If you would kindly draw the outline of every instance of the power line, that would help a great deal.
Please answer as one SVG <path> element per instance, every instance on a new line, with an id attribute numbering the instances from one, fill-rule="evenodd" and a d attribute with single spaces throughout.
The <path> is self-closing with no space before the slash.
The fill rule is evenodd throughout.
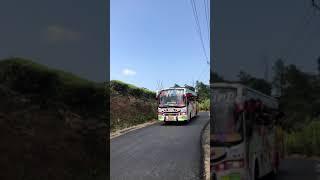
<path id="1" fill-rule="evenodd" d="M 202 78 L 203 74 L 203 71 L 204 73 L 207 66 L 206 64 L 205 67 L 204 65 L 200 72 L 197 79 L 200 80 Z"/>
<path id="2" fill-rule="evenodd" d="M 205 13 L 206 21 L 208 32 L 208 38 L 210 42 L 209 34 L 210 36 L 210 27 L 208 19 L 208 15 L 209 11 L 208 10 L 208 6 L 207 2 L 209 2 L 207 0 L 203 0 L 204 4 Z"/>
<path id="3" fill-rule="evenodd" d="M 206 50 L 204 44 L 203 35 L 202 37 L 201 27 L 199 21 L 197 10 L 196 5 L 194 1 L 195 0 L 190 0 L 191 5 L 193 10 L 193 15 L 195 19 L 196 23 L 196 29 L 198 33 L 201 43 L 202 47 L 206 60 L 208 60 L 208 55 L 207 57 Z"/>
<path id="4" fill-rule="evenodd" d="M 204 55 L 206 59 L 206 65 L 201 70 L 197 79 L 200 80 L 203 76 L 204 72 L 207 72 L 204 70 L 208 67 L 207 64 L 210 68 L 210 62 L 208 57 L 206 51 L 203 35 L 201 29 L 198 13 L 197 7 L 195 2 L 194 0 L 190 0 L 191 6 L 193 11 L 193 15 L 195 20 L 195 27 L 197 32 L 200 39 L 201 44 Z M 209 39 L 210 31 L 209 18 L 208 16 L 209 10 L 207 9 L 208 7 L 206 0 L 203 0 L 204 6 L 203 6 L 205 10 L 206 25 L 207 25 L 209 44 L 210 42 L 210 37 Z"/>

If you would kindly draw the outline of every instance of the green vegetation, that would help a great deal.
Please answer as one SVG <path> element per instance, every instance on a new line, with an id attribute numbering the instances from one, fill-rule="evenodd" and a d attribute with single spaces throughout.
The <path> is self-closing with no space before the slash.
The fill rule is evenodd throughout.
<path id="1" fill-rule="evenodd" d="M 110 87 L 112 92 L 114 93 L 118 93 L 122 95 L 130 95 L 137 98 L 155 99 L 156 95 L 156 93 L 147 89 L 143 88 L 141 88 L 134 86 L 135 85 L 125 83 L 121 81 L 116 80 L 112 80 L 111 82 L 110 80 Z"/>
<path id="2" fill-rule="evenodd" d="M 10 166 L 16 169 L 15 175 L 21 179 L 31 179 L 37 176 L 41 179 L 47 179 L 51 176 L 60 179 L 106 179 L 106 166 L 105 162 L 106 154 L 106 130 L 109 118 L 106 113 L 106 93 L 108 91 L 103 83 L 92 82 L 63 71 L 52 69 L 23 58 L 9 58 L 0 61 L 0 115 L 1 125 L 0 130 L 2 138 L 11 143 L 8 144 L 4 143 L 0 144 L 0 150 L 4 158 L 0 158 L 0 163 L 1 167 L 5 167 Z M 21 160 L 15 161 L 16 157 Z"/>
<path id="3" fill-rule="evenodd" d="M 111 117 L 110 121 L 110 125 L 111 131 L 114 131 L 150 121 L 156 119 L 157 114 L 156 113 L 157 109 L 156 98 L 155 100 L 156 95 L 155 92 L 148 90 L 144 88 L 140 88 L 133 85 L 122 82 L 120 81 L 114 80 L 110 82 L 110 88 L 111 96 L 110 94 L 111 106 L 110 117 Z"/>
<path id="4" fill-rule="evenodd" d="M 247 86 L 252 88 L 258 90 L 263 93 L 269 95 L 271 94 L 271 84 L 266 81 L 265 80 L 260 78 L 256 78 L 247 73 L 243 71 L 240 71 L 238 75 L 239 81 L 240 79 L 240 83 L 247 85 Z"/>
<path id="5" fill-rule="evenodd" d="M 293 154 L 297 153 L 298 154 L 302 154 L 310 156 L 320 156 L 320 150 L 319 152 L 320 146 L 320 123 L 319 119 L 316 119 L 311 121 L 308 125 L 304 127 L 300 130 L 296 132 L 294 131 L 286 134 L 285 139 L 285 143 L 286 153 L 289 154 Z"/>
<path id="6" fill-rule="evenodd" d="M 41 102 L 43 106 L 47 106 L 50 104 L 58 103 L 67 106 L 76 112 L 84 116 L 91 116 L 97 114 L 105 114 L 106 106 L 106 102 L 105 97 L 106 93 L 105 89 L 105 85 L 89 81 L 78 77 L 70 73 L 58 70 L 47 68 L 49 67 L 32 62 L 31 60 L 19 58 L 11 58 L 0 61 L 0 83 L 19 93 L 27 95 L 35 101 Z"/>
<path id="7" fill-rule="evenodd" d="M 196 81 L 196 88 L 198 91 L 199 110 L 202 111 L 209 111 L 210 109 L 210 86 L 203 83 L 204 82 Z"/>
<path id="8" fill-rule="evenodd" d="M 206 99 L 200 102 L 199 103 L 199 110 L 202 111 L 209 111 L 210 109 L 210 99 Z"/>

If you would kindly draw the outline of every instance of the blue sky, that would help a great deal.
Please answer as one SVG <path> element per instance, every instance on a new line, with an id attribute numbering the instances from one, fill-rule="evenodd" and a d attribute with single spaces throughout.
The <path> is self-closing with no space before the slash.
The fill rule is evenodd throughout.
<path id="1" fill-rule="evenodd" d="M 214 37 L 212 58 L 216 60 L 211 64 L 218 73 L 227 79 L 235 80 L 240 70 L 243 70 L 257 77 L 267 77 L 271 82 L 272 74 L 272 66 L 275 60 L 282 57 L 286 64 L 294 64 L 300 69 L 304 71 L 317 73 L 317 59 L 320 55 L 320 38 L 319 34 L 320 24 L 320 12 L 311 6 L 311 0 L 304 1 L 300 0 L 277 0 L 259 1 L 255 0 L 239 1 L 233 1 L 232 4 L 228 1 L 220 0 L 221 1 L 214 0 L 213 2 L 213 19 L 214 27 L 213 31 Z"/>
<path id="2" fill-rule="evenodd" d="M 105 82 L 108 62 L 106 59 L 106 48 L 107 28 L 106 24 L 107 14 L 105 1 L 71 0 L 57 0 L 53 1 L 31 0 L 26 1 L 16 0 L 1 0 L 0 13 L 0 20 L 3 24 L 0 29 L 0 60 L 10 57 L 16 56 L 30 59 L 38 63 L 54 68 L 73 73 L 83 78 L 98 82 Z"/>
<path id="3" fill-rule="evenodd" d="M 111 80 L 119 80 L 153 90 L 157 89 L 157 82 L 162 81 L 163 86 L 167 87 L 171 86 L 175 83 L 182 85 L 187 84 L 191 85 L 193 81 L 199 80 L 208 83 L 210 67 L 206 64 L 206 60 L 201 46 L 201 42 L 197 33 L 191 4 L 189 0 L 134 0 L 110 0 L 110 76 Z M 208 28 L 206 25 L 206 19 L 204 11 L 204 0 L 195 0 L 198 11 L 199 20 L 205 44 L 207 54 L 209 57 L 209 45 Z"/>

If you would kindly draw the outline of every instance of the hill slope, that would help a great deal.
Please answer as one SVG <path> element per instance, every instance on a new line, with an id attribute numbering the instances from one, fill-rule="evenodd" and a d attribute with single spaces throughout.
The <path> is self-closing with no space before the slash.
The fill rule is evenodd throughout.
<path id="1" fill-rule="evenodd" d="M 151 120 L 156 119 L 156 114 L 157 106 L 155 98 L 155 93 L 146 89 L 136 87 L 136 86 L 132 85 L 119 81 L 110 81 L 110 118 L 111 116 L 110 123 L 111 131 L 113 131 L 124 128 L 143 123 Z"/>
<path id="2" fill-rule="evenodd" d="M 2 143 L 0 143 L 0 164 L 1 172 L 0 179 L 58 179 L 62 180 L 67 179 L 106 179 L 106 160 L 107 156 L 106 151 L 106 132 L 107 124 L 105 94 L 105 88 L 103 85 L 88 81 L 62 71 L 51 69 L 28 60 L 19 58 L 13 58 L 0 61 L 0 137 Z"/>

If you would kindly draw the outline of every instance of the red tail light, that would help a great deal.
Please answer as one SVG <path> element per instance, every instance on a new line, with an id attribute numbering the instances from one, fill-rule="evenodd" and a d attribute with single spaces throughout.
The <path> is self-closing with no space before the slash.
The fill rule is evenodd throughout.
<path id="1" fill-rule="evenodd" d="M 242 158 L 241 160 L 225 161 L 221 163 L 214 165 L 214 170 L 218 172 L 221 171 L 223 171 L 231 169 L 235 169 L 244 168 L 244 161 Z"/>
<path id="2" fill-rule="evenodd" d="M 236 112 L 242 112 L 244 109 L 244 107 L 242 103 L 236 103 L 236 110 L 235 108 Z"/>

